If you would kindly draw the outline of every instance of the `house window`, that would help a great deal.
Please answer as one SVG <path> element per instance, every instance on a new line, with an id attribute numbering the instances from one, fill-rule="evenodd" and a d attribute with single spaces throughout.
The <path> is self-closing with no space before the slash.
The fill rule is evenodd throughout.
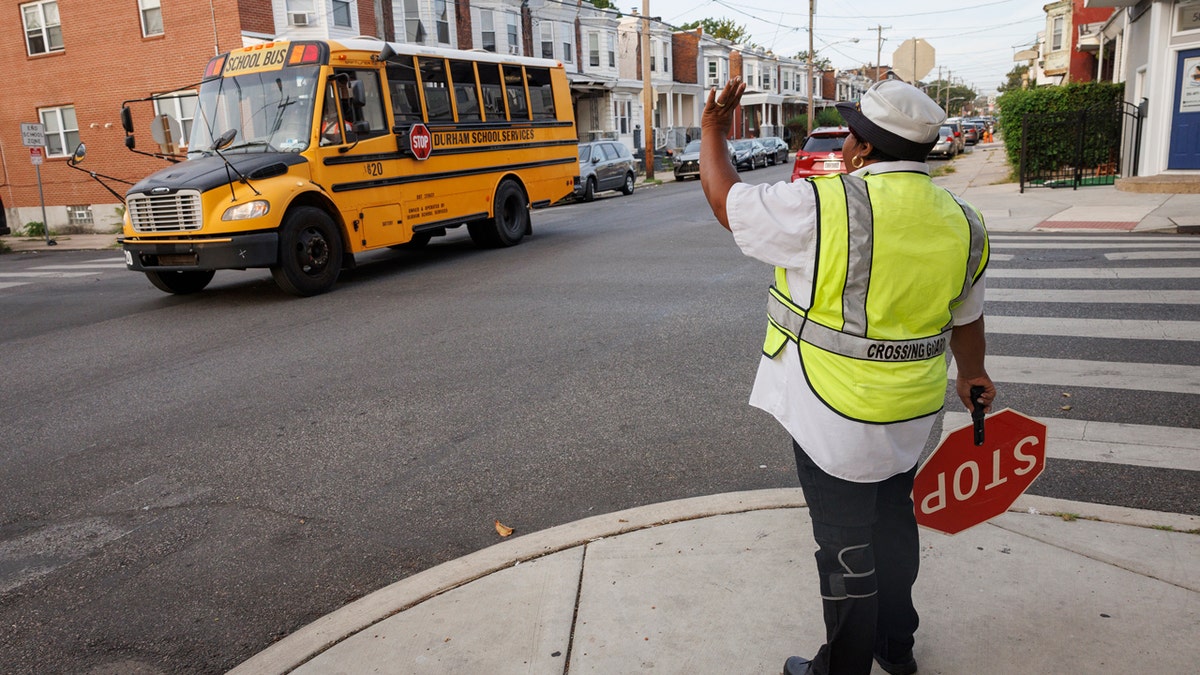
<path id="1" fill-rule="evenodd" d="M 438 44 L 449 44 L 450 40 L 449 25 L 446 0 L 435 0 L 434 5 L 434 11 L 437 33 Z"/>
<path id="2" fill-rule="evenodd" d="M 649 43 L 650 49 L 650 72 L 656 72 L 657 70 L 658 45 L 657 41 L 653 41 Z"/>
<path id="3" fill-rule="evenodd" d="M 89 225 L 93 224 L 93 214 L 91 205 L 67 205 L 68 224 L 76 226 Z"/>
<path id="4" fill-rule="evenodd" d="M 424 44 L 427 34 L 420 17 L 420 10 L 418 0 L 404 0 L 403 6 L 404 10 L 405 31 L 406 41 L 411 44 Z"/>
<path id="5" fill-rule="evenodd" d="M 184 91 L 156 95 L 154 102 L 155 115 L 167 115 L 173 118 L 179 123 L 181 130 L 181 138 L 176 139 L 176 145 L 187 145 L 190 138 L 198 98 L 196 91 Z"/>
<path id="6" fill-rule="evenodd" d="M 161 0 L 138 0 L 143 37 L 155 36 L 164 34 L 162 19 L 161 8 Z"/>
<path id="7" fill-rule="evenodd" d="M 1065 17 L 1060 16 L 1053 18 L 1052 27 L 1051 51 L 1058 51 L 1063 49 L 1063 38 Z"/>
<path id="8" fill-rule="evenodd" d="M 520 48 L 517 24 L 517 16 L 509 13 L 507 21 L 507 33 L 509 53 L 515 55 L 521 52 Z"/>
<path id="9" fill-rule="evenodd" d="M 287 0 L 286 5 L 288 16 L 288 24 L 295 26 L 307 26 L 315 21 L 314 16 L 315 11 L 313 0 Z"/>
<path id="10" fill-rule="evenodd" d="M 35 55 L 64 50 L 57 2 L 53 1 L 24 4 L 20 7 L 24 24 L 28 54 Z"/>
<path id="11" fill-rule="evenodd" d="M 706 62 L 707 70 L 706 86 L 711 87 L 716 86 L 720 86 L 720 64 L 719 60 L 711 59 Z"/>
<path id="12" fill-rule="evenodd" d="M 569 63 L 573 61 L 574 47 L 573 43 L 569 39 L 569 32 L 568 35 L 564 36 L 563 49 L 563 61 Z"/>
<path id="13" fill-rule="evenodd" d="M 600 67 L 600 54 L 599 33 L 589 33 L 588 37 L 589 43 L 589 65 L 593 67 Z"/>
<path id="14" fill-rule="evenodd" d="M 771 87 L 771 69 L 768 65 L 768 67 L 764 68 L 762 74 L 762 88 L 767 91 L 770 91 Z"/>
<path id="15" fill-rule="evenodd" d="M 662 59 L 663 69 L 663 73 L 670 73 L 670 68 L 669 59 L 670 49 L 667 43 L 660 43 Z"/>
<path id="16" fill-rule="evenodd" d="M 338 27 L 352 28 L 352 11 L 351 2 L 347 0 L 332 0 L 332 13 L 333 25 Z"/>
<path id="17" fill-rule="evenodd" d="M 496 52 L 496 44 L 493 12 L 490 10 L 480 10 L 481 24 L 481 38 L 482 48 L 487 51 Z"/>
<path id="18" fill-rule="evenodd" d="M 630 101 L 614 101 L 614 117 L 620 134 L 624 135 L 630 133 L 631 105 Z"/>
<path id="19" fill-rule="evenodd" d="M 608 49 L 608 65 L 611 69 L 616 67 L 616 36 L 612 33 L 608 33 L 607 37 Z"/>
<path id="20" fill-rule="evenodd" d="M 541 25 L 541 54 L 542 58 L 553 58 L 553 25 L 549 22 L 543 22 Z"/>
<path id="21" fill-rule="evenodd" d="M 79 134 L 74 106 L 63 106 L 39 110 L 39 115 L 44 126 L 47 151 L 47 157 L 67 157 L 79 143 Z"/>

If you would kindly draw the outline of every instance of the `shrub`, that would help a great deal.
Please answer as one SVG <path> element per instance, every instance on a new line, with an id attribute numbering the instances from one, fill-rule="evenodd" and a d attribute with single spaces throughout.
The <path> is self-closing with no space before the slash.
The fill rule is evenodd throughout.
<path id="1" fill-rule="evenodd" d="M 1108 154 L 1114 136 L 1120 137 L 1120 114 L 1114 114 L 1123 99 L 1124 83 L 1072 83 L 1067 85 L 1005 91 L 997 101 L 1001 111 L 999 124 L 1009 163 L 1019 168 L 1023 129 L 1023 117 L 1031 114 L 1026 152 L 1026 171 L 1030 173 L 1053 170 L 1072 164 L 1075 160 L 1079 138 L 1075 133 L 1062 133 L 1063 126 L 1055 126 L 1055 122 L 1070 124 L 1075 128 L 1084 114 L 1101 121 L 1098 125 L 1089 121 L 1089 133 L 1084 139 L 1082 166 L 1093 166 L 1110 160 Z"/>
<path id="2" fill-rule="evenodd" d="M 24 229 L 24 234 L 29 237 L 38 237 L 45 236 L 46 232 L 44 223 L 37 221 L 30 221 L 25 224 Z"/>

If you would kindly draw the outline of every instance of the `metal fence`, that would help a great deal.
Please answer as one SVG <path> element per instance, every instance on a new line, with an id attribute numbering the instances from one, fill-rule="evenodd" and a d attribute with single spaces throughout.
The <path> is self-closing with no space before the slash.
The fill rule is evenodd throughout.
<path id="1" fill-rule="evenodd" d="M 1120 176 L 1136 176 L 1142 125 L 1146 103 L 1144 99 L 1142 105 L 1138 106 L 1125 102 L 1113 107 L 1083 109 L 1064 113 L 1027 113 L 1023 115 L 1019 173 L 1020 193 L 1027 187 L 1071 188 L 1076 190 L 1079 186 L 1112 185 Z"/>

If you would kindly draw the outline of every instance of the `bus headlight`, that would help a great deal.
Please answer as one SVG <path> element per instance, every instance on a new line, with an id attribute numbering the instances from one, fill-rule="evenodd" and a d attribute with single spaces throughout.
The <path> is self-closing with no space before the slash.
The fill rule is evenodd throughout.
<path id="1" fill-rule="evenodd" d="M 269 202 L 265 200 L 255 200 L 245 203 L 230 207 L 222 214 L 222 221 L 228 221 L 241 220 L 259 217 L 266 215 L 270 209 Z"/>

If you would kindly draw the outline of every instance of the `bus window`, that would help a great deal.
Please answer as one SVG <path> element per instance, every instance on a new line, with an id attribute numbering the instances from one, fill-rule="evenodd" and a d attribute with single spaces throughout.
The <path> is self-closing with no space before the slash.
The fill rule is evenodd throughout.
<path id="1" fill-rule="evenodd" d="M 365 131 L 360 126 L 358 134 L 360 139 L 364 137 L 372 137 L 385 134 L 389 131 L 386 119 L 378 72 L 373 70 L 361 70 L 352 72 L 352 77 L 356 78 L 362 85 L 365 101 L 360 113 L 360 119 L 369 125 L 369 131 Z"/>
<path id="2" fill-rule="evenodd" d="M 415 69 L 410 61 L 406 63 L 389 62 L 387 66 L 387 75 L 393 107 L 394 124 L 413 121 L 421 121 L 422 115 Z"/>
<path id="3" fill-rule="evenodd" d="M 512 120 L 524 120 L 529 118 L 529 114 L 527 102 L 523 72 L 521 66 L 503 66 L 505 86 L 510 114 Z"/>
<path id="4" fill-rule="evenodd" d="M 450 60 L 451 78 L 453 83 L 459 122 L 481 120 L 476 84 L 474 64 L 466 61 Z"/>
<path id="5" fill-rule="evenodd" d="M 553 94 L 550 78 L 550 73 L 548 69 L 527 67 L 526 71 L 531 107 L 534 119 L 556 119 Z"/>
<path id="6" fill-rule="evenodd" d="M 338 105 L 339 91 L 346 85 L 330 80 L 326 88 L 324 103 L 321 120 L 320 139 L 320 145 L 324 146 L 340 144 L 344 142 L 343 131 L 350 127 L 350 121 L 347 117 L 345 122 L 339 123 Z"/>
<path id="7" fill-rule="evenodd" d="M 506 115 L 503 97 L 503 90 L 501 84 L 498 65 L 480 62 L 478 66 L 479 79 L 482 91 L 485 115 L 488 121 L 506 120 Z"/>
<path id="8" fill-rule="evenodd" d="M 425 100 L 428 121 L 453 121 L 449 90 L 444 59 L 438 58 L 418 57 Z"/>

